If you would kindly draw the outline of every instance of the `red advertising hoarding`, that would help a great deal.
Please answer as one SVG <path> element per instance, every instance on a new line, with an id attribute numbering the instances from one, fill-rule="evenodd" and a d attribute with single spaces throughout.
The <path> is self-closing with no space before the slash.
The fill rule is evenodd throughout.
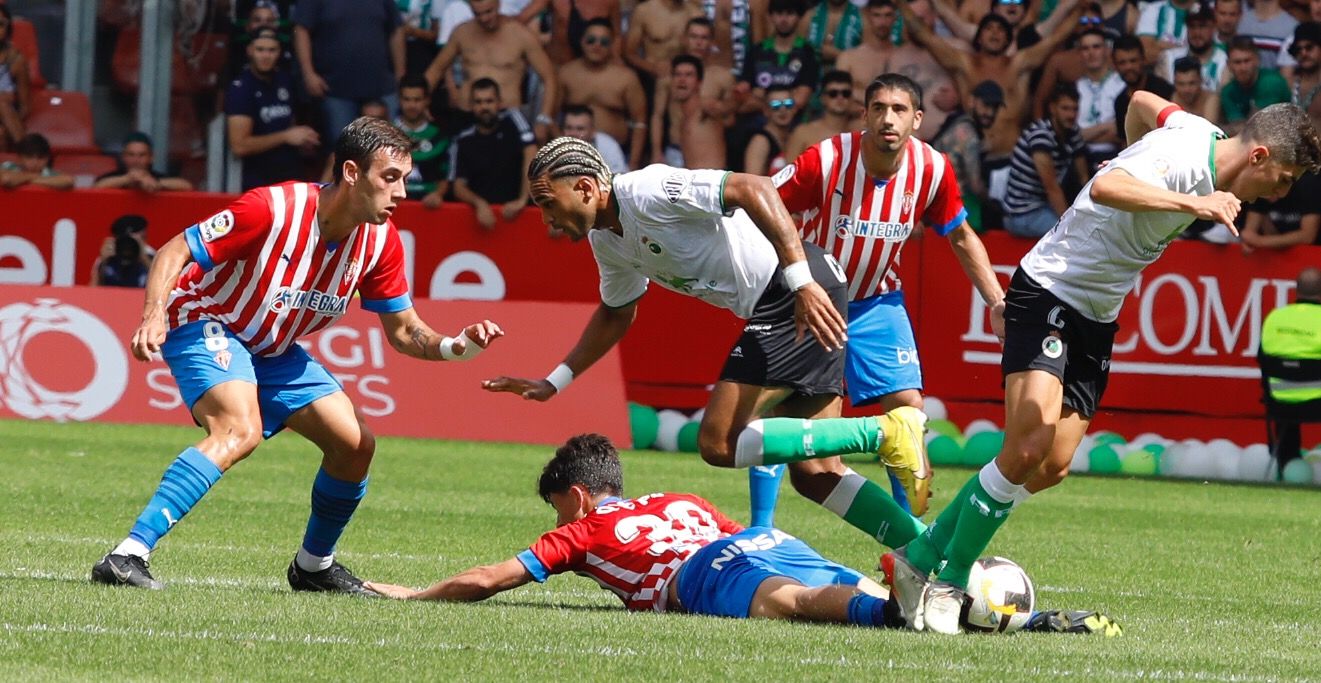
<path id="1" fill-rule="evenodd" d="M 612 351 L 562 395 L 544 403 L 529 402 L 512 394 L 494 394 L 480 389 L 480 381 L 499 375 L 541 377 L 554 367 L 593 311 L 593 306 L 579 303 L 459 302 L 417 301 L 417 310 L 433 327 L 456 334 L 462 326 L 488 317 L 501 325 L 507 334 L 486 352 L 469 362 L 426 362 L 404 356 L 391 348 L 375 315 L 354 307 L 336 324 L 303 340 L 299 340 L 341 383 L 377 433 L 397 436 L 555 444 L 576 433 L 599 432 L 621 443 L 629 443 L 626 403 L 618 355 Z M 112 288 L 0 286 L 0 417 L 134 423 L 188 424 L 189 418 L 164 361 L 138 362 L 131 357 L 127 344 L 142 314 L 141 290 Z"/>

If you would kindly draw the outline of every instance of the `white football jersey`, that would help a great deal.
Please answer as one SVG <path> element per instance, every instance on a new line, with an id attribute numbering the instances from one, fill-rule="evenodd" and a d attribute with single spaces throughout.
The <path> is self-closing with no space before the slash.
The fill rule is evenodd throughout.
<path id="1" fill-rule="evenodd" d="M 729 172 L 716 170 L 690 170 L 658 164 L 613 177 L 613 194 L 619 207 L 623 236 L 606 229 L 592 229 L 588 236 L 599 269 L 601 300 L 609 307 L 625 306 L 641 297 L 650 281 L 733 312 L 742 318 L 749 318 L 760 296 L 779 268 L 778 256 L 770 242 L 743 210 L 727 212 L 723 202 L 723 187 Z"/>
<path id="2" fill-rule="evenodd" d="M 1163 125 L 1120 153 L 1083 188 L 1056 226 L 1037 243 L 1019 263 L 1023 270 L 1044 288 L 1088 318 L 1104 324 L 1116 320 L 1124 299 L 1134 286 L 1140 271 L 1158 258 L 1167 246 L 1195 219 L 1187 213 L 1154 211 L 1133 213 L 1094 203 L 1089 194 L 1095 178 L 1120 168 L 1143 182 L 1184 194 L 1206 196 L 1214 192 L 1216 173 L 1214 162 L 1215 141 L 1225 137 L 1223 131 L 1202 117 L 1179 111 L 1168 116 Z"/>

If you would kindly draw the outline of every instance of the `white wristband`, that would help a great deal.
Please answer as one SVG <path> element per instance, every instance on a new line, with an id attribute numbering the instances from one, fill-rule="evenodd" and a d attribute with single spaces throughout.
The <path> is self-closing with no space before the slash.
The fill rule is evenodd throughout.
<path id="1" fill-rule="evenodd" d="M 567 364 L 561 363 L 544 379 L 556 388 L 557 393 L 561 393 L 570 385 L 574 378 L 574 374 L 571 368 Z"/>
<path id="2" fill-rule="evenodd" d="M 439 344 L 439 349 L 442 359 L 449 361 L 455 360 L 464 361 L 469 360 L 480 354 L 483 349 L 470 339 L 467 335 L 466 331 L 461 333 L 458 339 L 450 337 L 444 337 Z M 461 354 L 455 353 L 453 349 L 455 342 L 460 340 L 464 342 L 464 352 Z"/>
<path id="3" fill-rule="evenodd" d="M 805 287 L 814 281 L 807 260 L 797 262 L 793 263 L 783 268 L 783 272 L 787 287 L 792 291 L 797 291 Z"/>

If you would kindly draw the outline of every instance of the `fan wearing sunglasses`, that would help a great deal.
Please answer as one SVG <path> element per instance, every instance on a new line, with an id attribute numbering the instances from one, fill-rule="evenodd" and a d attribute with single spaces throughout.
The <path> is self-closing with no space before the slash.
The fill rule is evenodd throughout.
<path id="1" fill-rule="evenodd" d="M 817 142 L 861 127 L 861 123 L 853 111 L 853 90 L 852 77 L 846 72 L 839 70 L 831 70 L 822 77 L 822 85 L 819 95 L 823 111 L 821 116 L 794 129 L 785 146 L 784 155 L 786 159 L 794 159 L 806 149 Z"/>
<path id="2" fill-rule="evenodd" d="M 561 66 L 558 71 L 561 99 L 559 110 L 565 111 L 572 106 L 585 106 L 591 109 L 596 127 L 628 149 L 628 165 L 635 168 L 640 166 L 646 140 L 647 114 L 646 94 L 636 73 L 616 59 L 613 49 L 617 44 L 613 25 L 607 19 L 599 18 L 588 21 L 580 42 L 582 56 Z"/>
<path id="3" fill-rule="evenodd" d="M 765 126 L 753 132 L 744 153 L 744 172 L 759 175 L 773 175 L 787 164 L 783 149 L 794 126 L 795 102 L 789 89 L 782 87 L 773 87 L 767 90 L 767 98 L 764 113 L 766 120 Z"/>

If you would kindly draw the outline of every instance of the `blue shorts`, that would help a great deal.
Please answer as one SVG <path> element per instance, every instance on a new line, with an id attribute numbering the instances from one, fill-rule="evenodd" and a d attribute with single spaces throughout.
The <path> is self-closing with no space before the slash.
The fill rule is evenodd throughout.
<path id="1" fill-rule="evenodd" d="M 290 415 L 320 398 L 342 390 L 342 385 L 297 343 L 278 356 L 254 356 L 239 339 L 222 324 L 214 321 L 198 321 L 173 329 L 168 333 L 161 352 L 178 386 L 182 398 L 190 411 L 207 390 L 224 382 L 237 380 L 255 384 L 258 388 L 258 399 L 264 437 L 268 438 L 281 430 Z"/>
<path id="2" fill-rule="evenodd" d="M 854 406 L 866 405 L 885 395 L 908 389 L 922 390 L 922 375 L 912 328 L 905 306 L 902 291 L 895 291 L 849 303 L 848 338 L 845 365 L 845 377 L 850 399 Z"/>
<path id="3" fill-rule="evenodd" d="M 747 619 L 755 592 L 765 580 L 775 577 L 787 577 L 809 587 L 829 585 L 856 585 L 863 574 L 827 560 L 805 543 L 782 531 L 768 527 L 750 527 L 739 533 L 712 543 L 696 552 L 683 564 L 676 579 L 678 598 L 688 613 Z"/>

